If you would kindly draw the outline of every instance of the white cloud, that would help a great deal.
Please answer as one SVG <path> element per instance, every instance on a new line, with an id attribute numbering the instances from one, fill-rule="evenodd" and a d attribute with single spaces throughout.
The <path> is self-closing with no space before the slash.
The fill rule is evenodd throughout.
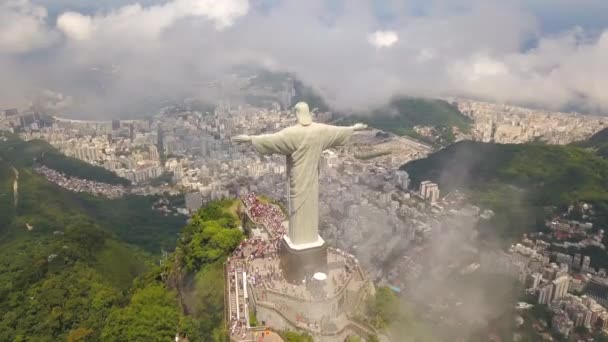
<path id="1" fill-rule="evenodd" d="M 203 18 L 212 22 L 216 29 L 221 30 L 231 26 L 235 20 L 247 14 L 249 7 L 248 0 L 174 0 L 165 4 L 145 7 L 139 4 L 126 5 L 106 14 L 99 14 L 95 16 L 88 16 L 73 12 L 65 12 L 58 18 L 57 26 L 66 36 L 75 40 L 86 40 L 98 38 L 107 38 L 111 40 L 115 38 L 123 40 L 130 38 L 134 41 L 151 38 L 156 39 L 162 32 L 183 19 L 196 17 Z"/>
<path id="2" fill-rule="evenodd" d="M 60 11 L 55 27 L 48 27 L 45 9 L 22 0 L 12 1 L 10 6 L 0 0 L 0 73 L 8 81 L 0 83 L 0 97 L 41 86 L 73 96 L 74 103 L 80 105 L 80 112 L 119 116 L 130 106 L 149 102 L 150 98 L 193 96 L 215 98 L 203 84 L 211 77 L 222 76 L 234 64 L 260 64 L 278 71 L 290 71 L 318 90 L 338 109 L 360 109 L 384 103 L 396 94 L 435 96 L 464 96 L 553 108 L 564 108 L 572 104 L 591 111 L 608 111 L 608 34 L 584 28 L 549 34 L 541 30 L 540 19 L 521 0 L 510 2 L 495 0 L 440 0 L 427 7 L 424 15 L 409 16 L 401 7 L 395 7 L 390 23 L 380 21 L 373 15 L 368 2 L 354 1 L 328 15 L 326 0 L 283 0 L 261 10 L 260 1 L 232 0 L 199 0 L 145 1 L 150 5 L 130 4 L 125 0 L 111 10 L 82 13 Z M 49 43 L 56 32 L 62 32 L 68 39 L 56 40 L 52 48 L 44 50 L 44 59 L 10 57 L 5 52 L 28 52 Z M 569 2 L 560 0 L 559 6 L 567 9 Z M 21 22 L 25 25 L 7 25 L 8 22 Z M 389 24 L 391 30 L 376 30 Z M 537 48 L 529 49 L 532 41 Z"/>
<path id="3" fill-rule="evenodd" d="M 93 27 L 92 26 L 92 21 L 91 17 L 83 15 L 79 13 L 71 12 L 66 12 L 59 17 L 57 21 L 57 27 L 63 32 L 70 38 L 76 40 L 82 41 L 83 40 L 88 40 L 91 36 Z"/>
<path id="4" fill-rule="evenodd" d="M 368 40 L 371 44 L 377 48 L 384 48 L 393 46 L 399 39 L 398 34 L 393 31 L 377 31 L 369 35 Z"/>
<path id="5" fill-rule="evenodd" d="M 28 0 L 4 0 L 0 5 L 0 53 L 24 53 L 40 47 L 46 46 L 52 37 L 47 30 L 45 22 L 47 15 L 45 8 L 31 4 Z"/>
<path id="6" fill-rule="evenodd" d="M 573 105 L 590 112 L 608 112 L 608 95 L 605 91 L 608 87 L 608 30 L 593 40 L 585 39 L 580 29 L 576 29 L 568 34 L 542 39 L 536 49 L 523 53 L 517 52 L 493 58 L 478 56 L 467 60 L 454 62 L 447 67 L 453 83 L 460 84 L 459 92 L 464 95 L 484 98 L 492 100 L 532 105 L 556 109 L 564 108 Z"/>
<path id="7" fill-rule="evenodd" d="M 225 28 L 232 25 L 236 19 L 245 15 L 246 15 L 249 9 L 249 4 L 248 0 L 176 0 L 175 5 L 182 14 L 183 15 L 188 15 L 189 13 L 194 16 L 202 16 L 214 22 L 216 27 L 219 29 Z"/>

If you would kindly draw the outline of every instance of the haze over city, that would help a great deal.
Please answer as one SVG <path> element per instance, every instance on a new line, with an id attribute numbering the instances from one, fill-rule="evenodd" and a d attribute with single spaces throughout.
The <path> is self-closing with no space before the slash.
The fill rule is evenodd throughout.
<path id="1" fill-rule="evenodd" d="M 332 0 L 293 1 L 285 0 L 192 0 L 154 1 L 7 0 L 0 3 L 0 72 L 4 81 L 0 86 L 0 108 L 21 107 L 31 99 L 32 94 L 43 89 L 62 94 L 52 105 L 74 117 L 99 118 L 141 114 L 146 103 L 184 97 L 192 97 L 213 102 L 219 95 L 206 90 L 202 85 L 231 73 L 235 65 L 255 65 L 275 71 L 289 71 L 323 95 L 334 109 L 361 111 L 384 104 L 395 95 L 426 96 L 457 96 L 558 110 L 572 110 L 600 114 L 608 111 L 608 96 L 604 90 L 608 85 L 608 4 L 600 0 L 567 1 L 523 0 L 350 1 Z"/>
<path id="2" fill-rule="evenodd" d="M 0 341 L 271 342 L 444 342 L 608 341 L 608 7 L 602 0 L 0 0 L 0 337 Z"/>

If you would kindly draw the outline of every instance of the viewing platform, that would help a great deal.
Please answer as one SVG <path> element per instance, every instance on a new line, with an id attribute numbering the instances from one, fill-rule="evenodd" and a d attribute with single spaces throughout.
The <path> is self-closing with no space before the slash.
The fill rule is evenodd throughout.
<path id="1" fill-rule="evenodd" d="M 331 247 L 327 248 L 327 266 L 326 273 L 321 273 L 295 284 L 286 280 L 281 265 L 279 251 L 281 240 L 288 226 L 285 216 L 278 206 L 260 201 L 252 193 L 242 198 L 246 214 L 255 225 L 248 240 L 242 242 L 226 264 L 226 280 L 228 291 L 227 310 L 231 340 L 236 341 L 243 341 L 251 338 L 254 331 L 267 327 L 274 330 L 292 330 L 306 332 L 313 336 L 316 340 L 341 342 L 350 335 L 358 335 L 364 337 L 375 333 L 372 328 L 363 323 L 353 320 L 363 309 L 365 298 L 373 292 L 373 286 L 360 267 L 355 257 L 343 251 Z M 252 327 L 250 319 L 252 314 L 256 315 L 258 328 Z"/>

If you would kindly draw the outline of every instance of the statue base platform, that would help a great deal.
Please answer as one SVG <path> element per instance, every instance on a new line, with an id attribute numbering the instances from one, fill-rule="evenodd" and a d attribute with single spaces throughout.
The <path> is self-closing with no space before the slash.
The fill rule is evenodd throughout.
<path id="1" fill-rule="evenodd" d="M 327 259 L 327 245 L 320 236 L 317 241 L 312 243 L 301 245 L 294 245 L 290 240 L 288 236 L 284 236 L 281 240 L 280 253 L 279 251 L 281 268 L 285 279 L 292 284 L 301 284 L 304 279 L 312 277 L 313 273 L 321 272 L 327 274 L 328 270 Z"/>

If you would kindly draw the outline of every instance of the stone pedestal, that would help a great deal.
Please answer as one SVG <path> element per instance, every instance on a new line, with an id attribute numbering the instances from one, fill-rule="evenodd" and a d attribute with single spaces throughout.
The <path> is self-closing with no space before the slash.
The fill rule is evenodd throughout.
<path id="1" fill-rule="evenodd" d="M 319 237 L 318 241 L 314 243 L 303 245 L 296 245 L 292 244 L 288 237 L 283 236 L 279 253 L 280 257 L 280 263 L 284 278 L 289 282 L 295 284 L 301 284 L 303 279 L 310 277 L 317 272 L 328 273 L 327 256 L 327 244 Z"/>

